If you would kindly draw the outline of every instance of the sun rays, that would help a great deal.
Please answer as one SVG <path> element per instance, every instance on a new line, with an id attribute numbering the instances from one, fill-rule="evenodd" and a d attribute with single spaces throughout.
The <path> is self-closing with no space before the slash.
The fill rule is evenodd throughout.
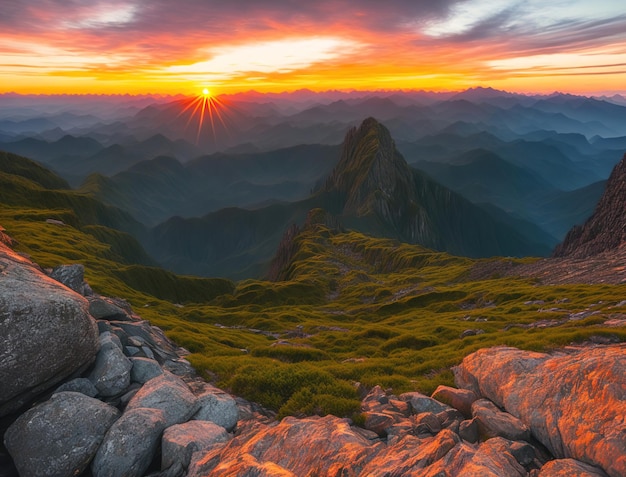
<path id="1" fill-rule="evenodd" d="M 189 115 L 185 127 L 187 128 L 193 125 L 196 128 L 195 137 L 196 146 L 200 144 L 203 131 L 207 130 L 214 145 L 218 140 L 218 129 L 229 134 L 227 122 L 227 115 L 226 111 L 227 107 L 219 98 L 212 96 L 209 88 L 204 88 L 199 96 L 189 99 L 188 103 L 178 115 L 179 117 L 187 114 Z"/>

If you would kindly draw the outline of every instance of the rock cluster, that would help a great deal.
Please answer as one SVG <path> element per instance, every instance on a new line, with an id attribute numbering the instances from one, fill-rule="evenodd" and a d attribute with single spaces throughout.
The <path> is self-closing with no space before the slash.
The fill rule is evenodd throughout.
<path id="1" fill-rule="evenodd" d="M 549 355 L 503 347 L 481 350 L 470 355 L 454 370 L 457 388 L 439 386 L 431 396 L 413 392 L 397 395 L 375 386 L 362 399 L 362 424 L 333 416 L 271 420 L 254 405 L 233 397 L 195 377 L 181 350 L 158 329 L 135 315 L 125 301 L 95 295 L 84 281 L 82 266 L 58 267 L 52 274 L 85 297 L 52 280 L 34 265 L 5 247 L 1 249 L 1 279 L 12 286 L 1 287 L 0 326 L 4 326 L 1 351 L 2 395 L 0 405 L 5 414 L 0 430 L 15 470 L 6 469 L 0 447 L 0 475 L 26 477 L 59 476 L 130 477 L 291 476 L 447 476 L 616 477 L 626 475 L 626 344 L 571 348 Z M 32 325 L 29 318 L 42 313 L 38 306 L 46 306 L 53 324 L 45 329 L 49 340 L 43 345 L 49 362 L 40 364 L 46 374 L 25 354 L 26 366 L 13 357 L 19 348 L 13 340 L 27 338 L 12 331 L 21 326 L 46 326 L 41 320 Z M 73 356 L 74 367 L 52 366 L 85 342 L 90 344 L 83 356 Z M 18 365 L 23 373 L 31 373 L 26 387 L 16 378 Z M 30 293 L 40 288 L 48 294 L 30 302 Z M 15 412 L 26 402 L 31 407 Z"/>
<path id="2" fill-rule="evenodd" d="M 242 425 L 237 437 L 221 447 L 193 454 L 188 476 L 192 477 L 258 475 L 267 477 L 312 475 L 329 476 L 517 476 L 547 477 L 566 476 L 626 476 L 625 393 L 626 344 L 587 348 L 569 349 L 567 353 L 550 355 L 505 348 L 485 349 L 470 355 L 454 370 L 458 389 L 441 386 L 430 397 L 416 392 L 396 396 L 378 387 L 373 388 L 362 401 L 364 428 L 357 427 L 348 420 L 335 417 L 286 418 L 279 423 Z"/>
<path id="3" fill-rule="evenodd" d="M 4 417 L 0 426 L 4 445 L 14 464 L 13 472 L 9 469 L 0 446 L 0 475 L 16 475 L 30 477 L 92 475 L 96 477 L 142 476 L 149 472 L 171 477 L 184 475 L 194 452 L 210 449 L 229 440 L 239 418 L 238 404 L 231 396 L 197 378 L 188 362 L 183 357 L 186 352 L 167 339 L 162 331 L 135 315 L 125 301 L 95 295 L 84 281 L 82 265 L 58 266 L 48 276 L 28 260 L 0 244 L 0 336 L 2 340 L 0 350 L 0 408 Z M 17 411 L 26 404 L 32 404 L 26 411 Z"/>

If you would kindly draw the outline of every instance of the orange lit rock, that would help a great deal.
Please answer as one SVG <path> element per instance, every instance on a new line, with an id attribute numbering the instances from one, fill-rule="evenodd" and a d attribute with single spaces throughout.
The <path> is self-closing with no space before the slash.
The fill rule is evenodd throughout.
<path id="1" fill-rule="evenodd" d="M 464 359 L 461 365 L 455 369 L 455 378 L 457 385 L 488 398 L 511 414 L 518 418 L 531 429 L 533 436 L 546 446 L 556 458 L 573 458 L 596 465 L 613 477 L 626 476 L 626 399 L 626 344 L 591 348 L 582 348 L 569 354 L 550 355 L 503 347 L 480 350 Z"/>

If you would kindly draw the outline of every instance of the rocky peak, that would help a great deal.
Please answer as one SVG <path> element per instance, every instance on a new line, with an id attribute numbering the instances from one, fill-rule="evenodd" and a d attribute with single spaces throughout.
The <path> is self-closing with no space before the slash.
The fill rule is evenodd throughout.
<path id="1" fill-rule="evenodd" d="M 621 161 L 614 168 L 607 183 L 605 191 L 598 204 L 592 216 L 582 226 L 576 225 L 569 231 L 562 244 L 558 245 L 554 252 L 554 257 L 561 257 L 584 258 L 619 248 L 626 242 L 626 153 Z"/>
<path id="2" fill-rule="evenodd" d="M 325 191 L 337 194 L 343 208 L 341 212 L 362 215 L 372 212 L 380 212 L 383 208 L 383 203 L 393 201 L 399 196 L 405 196 L 411 191 L 411 170 L 403 158 L 397 151 L 389 130 L 375 119 L 370 117 L 363 121 L 359 128 L 352 128 L 346 135 L 340 160 L 326 184 Z"/>

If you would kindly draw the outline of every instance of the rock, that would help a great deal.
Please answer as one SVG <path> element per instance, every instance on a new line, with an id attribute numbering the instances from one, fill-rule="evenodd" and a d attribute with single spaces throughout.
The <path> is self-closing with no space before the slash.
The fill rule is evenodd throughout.
<path id="1" fill-rule="evenodd" d="M 526 477 L 528 473 L 524 467 L 520 465 L 510 451 L 511 441 L 498 437 L 483 442 L 478 447 L 464 443 L 458 445 L 439 461 L 429 469 L 428 476 L 434 477 L 438 476 L 471 477 L 477 476 L 484 477 Z"/>
<path id="2" fill-rule="evenodd" d="M 509 449 L 510 452 L 522 466 L 527 467 L 537 460 L 537 454 L 536 450 L 533 446 L 526 442 L 521 442 L 517 441 L 512 443 Z"/>
<path id="3" fill-rule="evenodd" d="M 626 344 L 613 345 L 581 349 L 571 354 L 554 356 L 504 347 L 480 350 L 465 358 L 460 366 L 454 369 L 456 384 L 486 397 L 519 419 L 531 429 L 533 436 L 543 444 L 557 459 L 570 457 L 596 465 L 613 477 L 626 475 L 626 444 L 623 431 L 626 412 L 626 402 L 623 397 L 626 386 Z"/>
<path id="4" fill-rule="evenodd" d="M 205 477 L 207 476 L 232 477 L 297 477 L 301 474 L 295 474 L 272 462 L 260 462 L 253 456 L 249 454 L 243 454 L 237 460 L 218 463 L 211 474 L 206 474 L 202 471 L 198 471 L 195 465 L 191 466 L 187 477 Z"/>
<path id="5" fill-rule="evenodd" d="M 87 300 L 42 273 L 37 267 L 0 243 L 0 270 L 2 274 L 2 285 L 0 289 L 0 334 L 2 341 L 0 354 L 0 417 L 19 409 L 43 391 L 50 389 L 63 380 L 84 369 L 92 363 L 98 349 L 98 335 L 95 321 L 89 316 Z"/>
<path id="6" fill-rule="evenodd" d="M 107 433 L 91 464 L 91 469 L 94 477 L 142 477 L 155 456 L 159 441 L 166 426 L 166 419 L 163 412 L 157 409 L 135 408 L 125 412 L 111 427 Z"/>
<path id="7" fill-rule="evenodd" d="M 192 419 L 212 422 L 230 431 L 234 429 L 239 419 L 239 410 L 235 400 L 229 395 L 220 390 L 209 385 L 205 385 L 202 393 L 197 396 L 199 409 Z"/>
<path id="8" fill-rule="evenodd" d="M 431 396 L 434 399 L 440 402 L 448 405 L 458 410 L 466 417 L 471 417 L 471 406 L 474 401 L 478 399 L 478 397 L 473 391 L 453 388 L 448 386 L 440 385 L 437 388 Z"/>
<path id="9" fill-rule="evenodd" d="M 15 463 L 21 477 L 71 477 L 83 472 L 95 454 L 107 431 L 120 415 L 118 410 L 96 399 L 74 392 L 61 392 L 52 396 L 52 398 L 30 409 L 20 416 L 9 428 L 4 437 L 5 444 Z"/>
<path id="10" fill-rule="evenodd" d="M 365 419 L 365 423 L 364 425 L 365 429 L 375 432 L 378 436 L 383 437 L 387 436 L 387 429 L 393 425 L 396 421 L 393 416 L 384 413 L 378 412 L 364 412 Z"/>
<path id="11" fill-rule="evenodd" d="M 152 359 L 140 357 L 134 357 L 129 359 L 132 364 L 130 375 L 131 381 L 138 383 L 143 384 L 153 378 L 163 374 L 163 371 L 157 361 Z"/>
<path id="12" fill-rule="evenodd" d="M 440 421 L 435 414 L 426 412 L 428 413 L 420 413 L 414 417 L 414 421 L 416 425 L 424 425 L 428 430 L 430 434 L 434 435 L 441 431 L 442 427 Z"/>
<path id="13" fill-rule="evenodd" d="M 450 408 L 449 407 L 429 397 L 418 392 L 410 392 L 399 395 L 399 398 L 410 403 L 414 413 L 417 414 L 424 412 L 438 413 Z"/>
<path id="14" fill-rule="evenodd" d="M 80 264 L 72 264 L 70 265 L 61 265 L 54 268 L 50 274 L 50 277 L 79 294 L 84 296 L 84 265 Z"/>
<path id="15" fill-rule="evenodd" d="M 407 436 L 396 445 L 386 447 L 365 465 L 361 473 L 353 474 L 375 477 L 396 476 L 418 476 L 425 475 L 429 466 L 446 456 L 459 442 L 459 437 L 451 431 L 445 430 L 433 437 L 422 439 L 412 436 Z"/>
<path id="16" fill-rule="evenodd" d="M 481 334 L 483 334 L 486 332 L 482 329 L 465 329 L 460 335 L 461 339 L 466 337 L 473 336 Z"/>
<path id="17" fill-rule="evenodd" d="M 607 474 L 598 468 L 574 459 L 569 458 L 567 459 L 559 459 L 551 461 L 542 466 L 537 475 L 537 477 L 606 477 Z"/>
<path id="18" fill-rule="evenodd" d="M 193 462 L 190 466 L 188 477 L 264 475 L 272 476 L 287 475 L 303 476 L 308 475 L 333 476 L 338 475 L 358 475 L 367 459 L 374 451 L 382 448 L 382 443 L 373 443 L 352 430 L 347 419 L 341 419 L 330 415 L 323 417 L 310 417 L 299 419 L 288 417 L 278 423 L 268 426 L 257 426 L 249 431 L 249 439 L 240 442 L 237 438 L 232 440 L 223 448 L 194 456 Z M 241 465 L 242 459 L 248 459 L 246 466 Z"/>
<path id="19" fill-rule="evenodd" d="M 217 444 L 223 444 L 229 440 L 230 436 L 223 427 L 208 421 L 190 421 L 185 423 L 172 426 L 166 429 L 162 438 L 162 468 L 167 469 L 179 463 L 186 470 L 191 462 L 192 453 L 199 451 L 206 451 Z"/>
<path id="20" fill-rule="evenodd" d="M 470 443 L 474 443 L 478 442 L 479 436 L 478 424 L 474 418 L 470 420 L 466 420 L 461 422 L 459 428 L 459 436 L 464 440 Z"/>
<path id="21" fill-rule="evenodd" d="M 100 320 L 105 319 L 111 321 L 115 320 L 122 321 L 131 320 L 126 311 L 113 302 L 111 299 L 99 296 L 93 296 L 88 298 L 89 304 L 89 312 L 94 318 Z"/>
<path id="22" fill-rule="evenodd" d="M 97 355 L 94 367 L 89 377 L 97 389 L 100 395 L 106 397 L 118 395 L 124 391 L 130 384 L 130 373 L 132 364 L 122 351 L 111 334 L 104 333 L 100 338 L 101 348 Z"/>
<path id="23" fill-rule="evenodd" d="M 187 386 L 180 378 L 169 373 L 165 373 L 145 383 L 143 387 L 139 390 L 127 405 L 126 412 L 133 409 L 140 408 L 146 408 L 159 409 L 163 412 L 167 427 L 187 421 L 192 416 L 197 412 L 197 399 L 191 392 Z"/>
<path id="24" fill-rule="evenodd" d="M 55 392 L 56 393 L 67 391 L 82 393 L 83 394 L 90 397 L 94 397 L 98 394 L 98 390 L 96 388 L 90 380 L 86 378 L 76 378 L 63 384 L 56 389 Z"/>
<path id="25" fill-rule="evenodd" d="M 151 348 L 157 352 L 156 358 L 162 365 L 167 359 L 174 360 L 180 359 L 177 353 L 179 348 L 170 340 L 166 337 L 162 330 L 156 327 L 151 326 L 149 322 L 145 321 L 111 321 L 111 325 L 117 328 L 116 332 L 125 346 L 128 346 L 128 337 L 141 337 L 144 341 Z"/>
<path id="26" fill-rule="evenodd" d="M 486 399 L 479 399 L 472 404 L 472 413 L 478 426 L 479 436 L 484 439 L 496 437 L 503 437 L 510 440 L 530 440 L 530 429 L 518 419 L 508 413 L 500 411 L 492 402 Z"/>

